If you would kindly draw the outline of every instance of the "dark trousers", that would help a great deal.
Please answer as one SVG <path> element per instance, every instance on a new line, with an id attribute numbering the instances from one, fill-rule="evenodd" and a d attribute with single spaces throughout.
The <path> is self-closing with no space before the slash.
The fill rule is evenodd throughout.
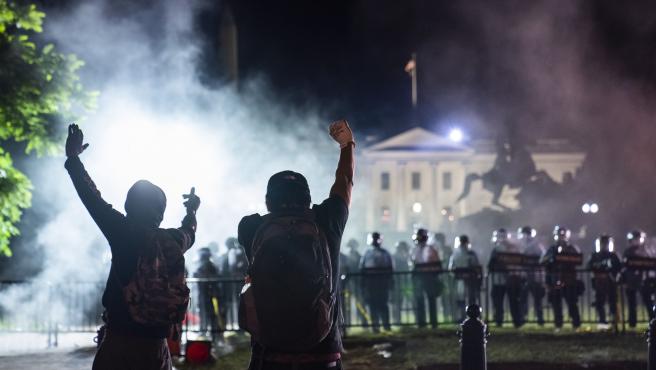
<path id="1" fill-rule="evenodd" d="M 371 320 L 371 324 L 374 332 L 378 332 L 381 321 L 385 330 L 391 330 L 390 323 L 390 319 L 388 303 L 388 296 L 387 292 L 377 292 L 370 295 L 367 300 L 367 304 L 369 309 Z"/>
<path id="2" fill-rule="evenodd" d="M 581 323 L 578 305 L 578 294 L 576 287 L 568 285 L 560 288 L 553 288 L 549 293 L 549 297 L 554 313 L 555 326 L 560 329 L 563 325 L 563 311 L 562 302 L 564 298 L 567 305 L 570 318 L 571 318 L 573 327 L 576 328 L 580 327 Z"/>
<path id="3" fill-rule="evenodd" d="M 604 324 L 608 323 L 606 316 L 606 303 L 608 303 L 609 309 L 610 314 L 615 318 L 617 313 L 617 297 L 616 286 L 613 284 L 609 284 L 609 285 L 595 289 L 595 307 L 597 314 L 598 318 L 598 322 Z"/>
<path id="4" fill-rule="evenodd" d="M 437 297 L 427 293 L 425 298 L 423 293 L 425 292 L 421 291 L 415 294 L 415 306 L 417 319 L 417 323 L 419 327 L 426 327 L 426 319 L 425 300 L 429 301 L 428 302 L 428 313 L 430 322 L 432 328 L 436 328 L 438 324 L 437 323 Z"/>
<path id="5" fill-rule="evenodd" d="M 508 295 L 509 306 L 512 320 L 515 327 L 520 327 L 523 323 L 520 307 L 520 288 L 508 285 L 493 285 L 491 293 L 494 309 L 494 320 L 497 326 L 502 326 L 504 318 L 504 297 Z"/>
<path id="6" fill-rule="evenodd" d="M 249 365 L 248 370 L 328 370 L 343 370 L 341 360 L 337 360 L 336 362 L 328 363 L 280 363 L 264 361 L 252 356 Z"/>
<path id="7" fill-rule="evenodd" d="M 630 327 L 635 327 L 637 323 L 637 297 L 638 291 L 637 289 L 627 288 L 626 293 L 628 309 L 628 319 Z M 641 297 L 646 308 L 649 316 L 650 320 L 654 318 L 652 308 L 654 304 L 652 297 L 652 293 L 649 289 L 641 288 L 640 291 Z"/>
<path id="8" fill-rule="evenodd" d="M 206 299 L 200 302 L 199 307 L 200 325 L 199 330 L 202 334 L 209 332 L 213 340 L 218 335 L 219 329 L 218 322 L 218 318 L 214 309 L 214 306 L 211 299 Z"/>
<path id="9" fill-rule="evenodd" d="M 94 359 L 92 370 L 172 370 L 172 365 L 169 350 L 165 339 L 135 337 L 126 335 L 118 335 L 107 330 Z"/>
<path id="10" fill-rule="evenodd" d="M 525 320 L 528 315 L 529 300 L 529 296 L 532 296 L 533 305 L 538 325 L 544 325 L 544 319 L 542 302 L 545 294 L 544 284 L 534 281 L 529 281 L 527 283 L 522 291 L 521 298 L 521 302 L 522 314 Z"/>

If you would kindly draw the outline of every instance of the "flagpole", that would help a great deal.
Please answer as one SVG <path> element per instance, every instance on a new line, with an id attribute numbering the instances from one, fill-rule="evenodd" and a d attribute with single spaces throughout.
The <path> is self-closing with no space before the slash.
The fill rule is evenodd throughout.
<path id="1" fill-rule="evenodd" d="M 416 57 L 416 53 L 412 53 L 412 60 L 414 64 L 414 69 L 413 67 L 411 72 L 412 88 L 412 103 L 413 111 L 416 110 L 417 104 L 417 70 Z"/>

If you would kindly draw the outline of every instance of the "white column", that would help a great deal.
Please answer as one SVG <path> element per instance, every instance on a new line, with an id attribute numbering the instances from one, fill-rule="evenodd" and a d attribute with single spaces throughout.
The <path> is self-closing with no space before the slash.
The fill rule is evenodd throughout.
<path id="1" fill-rule="evenodd" d="M 370 162 L 365 170 L 369 181 L 369 187 L 370 189 L 365 196 L 366 200 L 366 209 L 365 226 L 367 232 L 376 228 L 376 221 L 375 204 L 378 198 L 378 193 L 381 191 L 379 182 L 380 182 L 379 178 L 375 177 L 376 173 L 375 168 L 375 162 Z"/>
<path id="2" fill-rule="evenodd" d="M 406 231 L 407 225 L 407 218 L 406 211 L 407 213 L 406 196 L 406 162 L 397 162 L 396 179 L 396 186 L 397 202 L 396 211 L 397 231 L 401 232 Z"/>
<path id="3" fill-rule="evenodd" d="M 440 208 L 438 202 L 438 172 L 439 162 L 430 162 L 430 170 L 431 180 L 429 183 L 429 201 L 430 203 L 428 208 L 429 210 L 429 226 L 431 230 L 435 230 L 439 227 Z"/>

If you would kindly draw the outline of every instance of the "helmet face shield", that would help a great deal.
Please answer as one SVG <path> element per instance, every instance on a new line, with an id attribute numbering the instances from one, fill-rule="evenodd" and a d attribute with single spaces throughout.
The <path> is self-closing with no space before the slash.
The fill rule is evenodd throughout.
<path id="1" fill-rule="evenodd" d="M 508 234 L 506 230 L 504 229 L 498 229 L 493 232 L 492 240 L 491 238 L 492 243 L 499 243 L 504 242 L 508 240 Z"/>
<path id="2" fill-rule="evenodd" d="M 560 226 L 556 226 L 554 230 L 553 235 L 554 241 L 559 242 L 568 242 L 571 234 L 570 230 Z"/>
<path id="3" fill-rule="evenodd" d="M 425 229 L 418 229 L 413 235 L 413 240 L 415 244 L 420 243 L 426 243 L 428 240 L 428 231 Z"/>
<path id="4" fill-rule="evenodd" d="M 520 228 L 517 230 L 517 238 L 521 240 L 522 239 L 535 238 L 537 234 L 537 231 L 533 228 L 529 226 L 525 226 Z"/>
<path id="5" fill-rule="evenodd" d="M 597 253 L 601 252 L 602 251 L 606 251 L 613 252 L 614 250 L 614 242 L 613 238 L 607 235 L 600 235 L 595 241 L 595 249 Z"/>
<path id="6" fill-rule="evenodd" d="M 471 244 L 467 235 L 460 235 L 455 238 L 454 243 L 454 248 L 459 249 L 459 248 L 463 248 L 467 250 L 471 248 Z"/>
<path id="7" fill-rule="evenodd" d="M 380 246 L 382 243 L 383 239 L 381 234 L 377 232 L 374 232 L 367 235 L 367 244 L 369 245 L 376 246 Z"/>
<path id="8" fill-rule="evenodd" d="M 646 238 L 646 234 L 642 231 L 638 230 L 634 230 L 630 232 L 629 232 L 627 236 L 628 241 L 630 246 L 640 246 L 644 245 Z"/>

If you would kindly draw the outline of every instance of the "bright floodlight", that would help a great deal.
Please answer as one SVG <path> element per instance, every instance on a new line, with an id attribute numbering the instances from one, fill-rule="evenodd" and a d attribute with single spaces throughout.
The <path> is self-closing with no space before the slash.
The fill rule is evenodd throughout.
<path id="1" fill-rule="evenodd" d="M 456 128 L 454 129 L 452 129 L 449 133 L 449 139 L 454 142 L 460 142 L 462 141 L 464 137 L 463 133 L 460 129 Z"/>
<path id="2" fill-rule="evenodd" d="M 590 212 L 594 214 L 598 212 L 599 211 L 599 207 L 598 204 L 594 203 L 590 205 Z"/>
<path id="3" fill-rule="evenodd" d="M 591 207 L 590 204 L 586 203 L 584 205 L 583 203 L 582 209 L 581 207 L 583 213 L 587 213 L 586 214 L 590 212 L 591 211 Z"/>
<path id="4" fill-rule="evenodd" d="M 412 207 L 413 212 L 417 213 L 421 213 L 422 209 L 422 204 L 418 202 L 415 202 Z"/>

